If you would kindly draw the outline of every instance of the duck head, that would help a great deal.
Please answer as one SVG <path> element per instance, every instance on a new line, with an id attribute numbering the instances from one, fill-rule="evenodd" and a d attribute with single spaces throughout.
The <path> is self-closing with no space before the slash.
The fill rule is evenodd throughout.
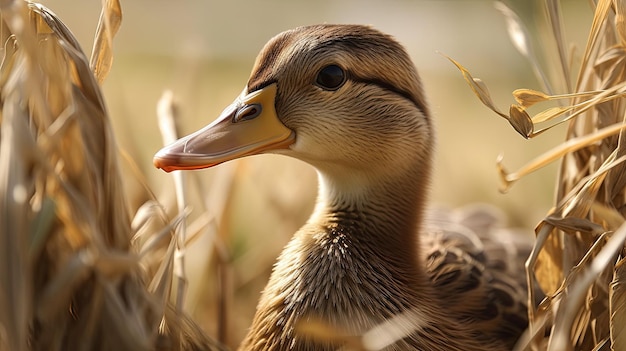
<path id="1" fill-rule="evenodd" d="M 419 77 L 407 53 L 393 38 L 368 26 L 356 25 L 317 25 L 298 28 L 281 33 L 269 41 L 258 56 L 248 82 L 242 93 L 214 122 L 162 149 L 154 157 L 155 166 L 166 171 L 207 168 L 236 158 L 263 153 L 285 154 L 302 160 L 314 166 L 322 173 L 338 178 L 348 175 L 353 183 L 357 177 L 376 178 L 401 171 L 419 164 L 427 168 L 430 159 L 433 132 Z"/>

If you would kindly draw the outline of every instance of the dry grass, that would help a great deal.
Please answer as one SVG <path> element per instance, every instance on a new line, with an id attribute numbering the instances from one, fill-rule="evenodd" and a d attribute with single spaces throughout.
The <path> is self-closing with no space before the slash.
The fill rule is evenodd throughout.
<path id="1" fill-rule="evenodd" d="M 197 220 L 185 226 L 190 191 L 206 193 L 200 184 L 180 174 L 175 175 L 179 216 L 171 220 L 143 182 L 143 197 L 150 199 L 136 211 L 129 207 L 124 185 L 128 177 L 142 178 L 140 174 L 124 174 L 99 84 L 105 79 L 112 63 L 111 41 L 122 19 L 118 1 L 104 2 L 91 60 L 86 57 L 69 31 L 53 13 L 39 5 L 7 0 L 0 2 L 2 57 L 0 68 L 0 190 L 3 200 L 0 204 L 0 350 L 193 350 L 220 349 L 182 311 L 187 291 L 185 268 L 189 243 L 208 230 L 217 271 L 212 289 L 217 294 L 212 321 L 219 339 L 229 341 L 229 326 L 239 324 L 231 296 L 249 282 L 267 274 L 253 251 L 233 259 L 222 243 L 234 229 L 228 227 L 229 201 L 237 193 L 233 185 L 245 170 L 223 167 L 212 180 L 215 187 L 202 202 Z M 624 241 L 626 237 L 625 147 L 623 124 L 626 108 L 622 98 L 626 89 L 626 4 L 618 0 L 597 0 L 593 25 L 578 67 L 561 30 L 563 19 L 556 0 L 545 0 L 547 27 L 554 44 L 543 52 L 558 59 L 547 64 L 532 51 L 536 43 L 513 12 L 501 6 L 520 51 L 529 59 L 544 91 L 521 89 L 513 93 L 516 103 L 503 113 L 492 100 L 485 84 L 456 62 L 477 96 L 525 138 L 532 138 L 560 124 L 568 124 L 566 141 L 515 172 L 507 172 L 500 162 L 503 191 L 523 176 L 555 160 L 561 161 L 553 209 L 537 227 L 537 243 L 529 261 L 530 292 L 538 284 L 548 297 L 530 313 L 532 324 L 526 339 L 521 341 L 518 349 L 553 350 L 625 350 Z M 165 141 L 176 137 L 175 104 L 166 95 L 159 110 Z M 333 333 L 318 329 L 311 331 L 328 335 Z M 275 258 L 275 252 L 259 256 Z"/>
<path id="2" fill-rule="evenodd" d="M 85 56 L 68 28 L 51 12 L 42 6 L 18 0 L 0 2 L 2 55 L 0 70 L 1 103 L 0 166 L 0 302 L 0 350 L 196 350 L 219 349 L 181 311 L 180 305 L 170 303 L 175 264 L 174 253 L 181 245 L 174 231 L 181 218 L 170 223 L 157 202 L 149 202 L 132 218 L 123 186 L 125 176 L 120 171 L 118 151 L 99 85 L 104 80 L 112 63 L 111 40 L 121 20 L 120 4 L 113 0 L 104 3 L 91 62 Z"/>
<path id="3" fill-rule="evenodd" d="M 532 302 L 533 286 L 539 285 L 547 296 L 537 308 L 530 311 L 531 323 L 528 338 L 519 345 L 519 349 L 556 350 L 626 350 L 624 308 L 626 301 L 624 286 L 624 266 L 626 230 L 625 220 L 626 212 L 626 132 L 624 126 L 626 106 L 623 99 L 626 89 L 626 1 L 601 0 L 592 5 L 594 16 L 587 44 L 580 59 L 570 54 L 562 32 L 563 20 L 558 1 L 545 0 L 548 33 L 543 37 L 552 39 L 557 47 L 544 45 L 544 54 L 558 58 L 543 67 L 531 48 L 538 43 L 527 33 L 518 17 L 502 4 L 497 4 L 507 18 L 515 45 L 532 63 L 544 92 L 522 89 L 512 92 L 516 102 L 507 113 L 500 111 L 491 100 L 486 85 L 453 60 L 480 100 L 511 124 L 523 137 L 531 138 L 563 123 L 567 124 L 566 140 L 562 144 L 540 156 L 518 171 L 509 173 L 499 164 L 504 191 L 525 175 L 555 160 L 560 160 L 554 206 L 536 229 L 537 241 L 527 263 Z M 539 109 L 535 104 L 551 104 Z M 530 106 L 539 110 L 531 115 Z M 545 77 L 560 77 L 551 80 Z"/>

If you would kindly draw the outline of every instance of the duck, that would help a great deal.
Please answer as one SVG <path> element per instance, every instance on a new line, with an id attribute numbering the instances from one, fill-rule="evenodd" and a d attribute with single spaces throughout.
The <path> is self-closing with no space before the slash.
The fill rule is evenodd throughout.
<path id="1" fill-rule="evenodd" d="M 418 72 L 405 48 L 393 37 L 367 25 L 321 24 L 300 27 L 282 32 L 269 40 L 257 57 L 247 83 L 239 96 L 213 122 L 156 152 L 152 162 L 163 171 L 202 169 L 247 156 L 269 153 L 284 155 L 306 162 L 317 170 L 318 194 L 313 213 L 284 248 L 261 295 L 252 324 L 239 350 L 333 350 L 342 349 L 385 350 L 510 350 L 527 326 L 527 305 L 524 281 L 523 250 L 511 250 L 491 232 L 494 221 L 433 221 L 450 224 L 435 226 L 427 223 L 428 190 L 432 174 L 435 140 L 434 122 Z M 480 218 L 479 210 L 466 218 Z"/>

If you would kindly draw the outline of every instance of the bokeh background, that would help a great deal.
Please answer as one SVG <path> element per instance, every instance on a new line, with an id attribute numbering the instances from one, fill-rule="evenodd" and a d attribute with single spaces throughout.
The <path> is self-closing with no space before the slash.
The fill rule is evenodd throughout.
<path id="1" fill-rule="evenodd" d="M 184 135 L 212 121 L 243 89 L 256 55 L 268 39 L 279 32 L 296 26 L 319 23 L 353 23 L 370 24 L 393 35 L 406 46 L 422 76 L 438 128 L 437 158 L 431 197 L 433 205 L 453 208 L 476 202 L 491 203 L 504 211 L 511 226 L 523 228 L 531 235 L 534 226 L 550 209 L 557 165 L 551 165 L 523 179 L 506 194 L 498 192 L 497 157 L 503 154 L 505 166 L 512 171 L 564 139 L 563 128 L 551 131 L 532 140 L 524 140 L 503 120 L 484 107 L 473 94 L 460 73 L 440 52 L 454 58 L 487 83 L 497 104 L 506 111 L 513 100 L 510 94 L 516 88 L 540 88 L 527 61 L 515 50 L 508 37 L 504 18 L 490 0 L 420 0 L 366 1 L 346 0 L 299 1 L 121 0 L 125 18 L 114 42 L 114 66 L 103 87 L 120 148 L 130 159 L 126 164 L 129 197 L 135 209 L 149 198 L 148 188 L 173 215 L 176 207 L 172 176 L 152 167 L 152 156 L 162 145 L 156 119 L 156 102 L 166 89 L 172 90 L 179 107 L 179 125 Z M 189 200 L 194 211 L 190 217 L 192 221 L 206 212 L 210 214 L 212 228 L 193 243 L 187 254 L 190 288 L 186 307 L 190 314 L 212 335 L 216 333 L 220 308 L 227 312 L 227 343 L 236 346 L 250 321 L 259 293 L 265 283 L 275 258 L 291 235 L 307 218 L 312 208 L 316 191 L 315 171 L 301 162 L 277 156 L 261 155 L 186 175 L 190 184 Z M 75 34 L 86 52 L 90 53 L 101 4 L 98 0 L 45 0 L 44 4 L 51 8 Z M 564 1 L 565 33 L 574 53 L 584 45 L 592 14 L 586 1 Z M 542 1 L 512 0 L 505 3 L 518 12 L 534 35 L 536 48 L 551 44 L 543 19 Z M 221 275 L 225 284 L 217 284 L 215 244 L 221 248 Z M 555 51 L 540 52 L 548 71 Z M 227 292 L 227 301 L 218 300 L 217 290 Z"/>

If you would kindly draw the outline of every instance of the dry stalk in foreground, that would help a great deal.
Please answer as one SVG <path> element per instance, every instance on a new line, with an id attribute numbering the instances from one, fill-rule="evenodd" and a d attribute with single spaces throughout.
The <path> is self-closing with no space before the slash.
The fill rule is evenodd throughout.
<path id="1" fill-rule="evenodd" d="M 527 339 L 519 343 L 518 349 L 551 350 L 626 350 L 626 316 L 623 311 L 626 305 L 625 272 L 626 204 L 626 133 L 624 129 L 626 78 L 626 2 L 621 0 L 600 0 L 593 3 L 594 16 L 588 39 L 577 75 L 570 74 L 572 67 L 562 29 L 562 16 L 557 0 L 545 0 L 549 34 L 556 43 L 557 65 L 548 67 L 556 74 L 544 74 L 532 50 L 532 39 L 515 13 L 499 2 L 498 7 L 504 14 L 516 46 L 532 63 L 545 92 L 526 89 L 513 91 L 516 104 L 511 105 L 508 114 L 499 110 L 491 99 L 485 83 L 471 75 L 468 70 L 452 59 L 481 101 L 499 115 L 509 121 L 516 131 L 526 138 L 531 138 L 559 124 L 567 123 L 566 141 L 512 174 L 508 172 L 498 163 L 505 190 L 521 177 L 557 159 L 561 160 L 554 207 L 536 227 L 537 241 L 527 263 L 529 290 L 533 301 L 533 286 L 539 285 L 547 296 L 539 306 L 529 311 L 530 325 Z M 550 106 L 531 116 L 527 107 L 550 102 Z M 557 82 L 550 82 L 545 76 L 561 76 Z M 555 88 L 566 93 L 554 93 Z"/>
<path id="2" fill-rule="evenodd" d="M 173 247 L 171 237 L 175 223 L 166 223 L 160 206 L 155 203 L 146 204 L 137 214 L 131 227 L 131 216 L 123 188 L 123 175 L 118 163 L 118 152 L 98 82 L 104 79 L 111 64 L 111 39 L 122 17 L 118 1 L 108 1 L 103 9 L 91 66 L 69 30 L 54 14 L 42 6 L 21 1 L 1 1 L 0 6 L 0 38 L 2 45 L 2 60 L 0 64 L 0 303 L 0 350 L 205 350 L 218 348 L 182 313 L 170 307 L 169 294 L 172 275 Z"/>

